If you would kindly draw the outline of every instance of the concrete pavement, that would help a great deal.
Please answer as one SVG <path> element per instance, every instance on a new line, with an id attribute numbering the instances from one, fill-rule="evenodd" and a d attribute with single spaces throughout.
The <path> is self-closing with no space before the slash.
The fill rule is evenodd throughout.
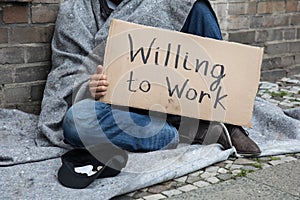
<path id="1" fill-rule="evenodd" d="M 300 160 L 296 160 L 278 165 L 270 168 L 259 170 L 255 172 L 248 174 L 246 177 L 238 178 L 235 180 L 232 179 L 221 183 L 193 190 L 189 192 L 174 196 L 168 199 L 190 199 L 188 200 L 197 199 L 221 199 L 223 200 L 228 199 L 232 200 L 251 199 L 267 199 L 265 200 L 274 199 L 300 199 Z"/>

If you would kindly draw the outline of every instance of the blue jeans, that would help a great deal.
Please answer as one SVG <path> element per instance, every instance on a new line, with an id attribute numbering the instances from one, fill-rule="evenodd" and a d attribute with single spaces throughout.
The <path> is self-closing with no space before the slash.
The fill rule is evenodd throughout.
<path id="1" fill-rule="evenodd" d="M 130 112 L 121 108 L 122 107 L 115 108 L 111 105 L 89 99 L 85 99 L 73 105 L 66 113 L 63 123 L 64 136 L 66 141 L 73 146 L 76 147 L 88 146 L 103 143 L 111 142 L 125 150 L 137 152 L 153 151 L 155 150 L 171 148 L 175 148 L 179 141 L 179 135 L 176 128 L 167 123 L 163 117 L 155 116 L 151 116 L 134 112 Z"/>
<path id="2" fill-rule="evenodd" d="M 181 32 L 197 35 L 199 36 L 222 40 L 222 36 L 215 12 L 213 10 L 208 0 L 198 0 L 193 6 L 181 30 Z"/>
<path id="3" fill-rule="evenodd" d="M 74 104 L 67 112 L 64 118 L 62 128 L 63 126 L 65 141 L 75 147 L 80 147 L 110 142 L 126 150 L 134 152 L 144 152 L 162 149 L 175 148 L 179 142 L 179 134 L 176 128 L 166 121 L 166 117 L 156 116 L 150 116 L 142 113 L 125 110 L 118 108 L 114 108 L 110 105 L 89 99 L 86 99 Z M 181 31 L 183 32 L 221 40 L 222 37 L 215 13 L 212 9 L 210 3 L 206 0 L 199 0 L 194 5 L 191 10 Z"/>

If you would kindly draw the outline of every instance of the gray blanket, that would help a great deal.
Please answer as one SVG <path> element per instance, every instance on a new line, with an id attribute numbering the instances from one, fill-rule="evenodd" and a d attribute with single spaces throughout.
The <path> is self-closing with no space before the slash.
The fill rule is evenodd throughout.
<path id="1" fill-rule="evenodd" d="M 196 145 L 180 145 L 177 149 L 140 154 L 136 153 L 130 154 L 128 164 L 119 176 L 112 178 L 98 180 L 87 189 L 80 191 L 71 191 L 61 186 L 54 178 L 60 165 L 58 157 L 70 147 L 64 144 L 61 125 L 64 114 L 71 104 L 88 97 L 87 82 L 91 74 L 95 73 L 96 66 L 103 61 L 105 42 L 111 18 L 116 18 L 132 22 L 179 31 L 189 11 L 195 0 L 124 0 L 107 21 L 103 21 L 100 17 L 98 0 L 66 0 L 61 6 L 58 17 L 53 43 L 53 67 L 48 77 L 40 116 L 28 114 L 15 110 L 0 109 L 0 132 L 1 136 L 0 151 L 0 171 L 8 176 L 7 180 L 9 187 L 5 188 L 5 184 L 1 186 L 2 191 L 7 190 L 6 196 L 15 195 L 22 197 L 32 198 L 42 195 L 46 197 L 43 188 L 48 187 L 56 191 L 52 198 L 76 198 L 80 194 L 87 198 L 98 196 L 105 200 L 117 195 L 122 194 L 181 176 L 220 161 L 225 160 L 236 151 L 233 148 L 223 152 L 220 145 L 216 144 L 206 146 Z M 283 111 L 279 108 L 261 99 L 256 98 L 252 122 L 253 128 L 249 130 L 251 136 L 259 145 L 262 150 L 262 156 L 286 153 L 300 152 L 300 108 Z M 27 188 L 22 185 L 24 176 L 16 176 L 14 172 L 20 170 L 24 173 L 34 171 L 43 172 L 43 176 L 32 176 L 34 184 Z M 15 194 L 14 187 L 18 188 L 19 193 Z M 45 163 L 48 167 L 45 171 Z M 50 183 L 44 181 L 50 179 Z"/>

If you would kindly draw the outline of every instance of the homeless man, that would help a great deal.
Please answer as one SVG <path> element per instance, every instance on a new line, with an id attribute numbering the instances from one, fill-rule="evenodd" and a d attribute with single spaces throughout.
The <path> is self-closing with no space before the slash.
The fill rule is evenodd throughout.
<path id="1" fill-rule="evenodd" d="M 166 119 L 157 114 L 151 116 L 145 111 L 137 109 L 128 109 L 116 108 L 110 105 L 97 101 L 106 94 L 109 83 L 108 78 L 102 74 L 102 66 L 105 47 L 105 41 L 108 34 L 110 18 L 116 18 L 131 22 L 162 28 L 175 30 L 204 37 L 222 40 L 222 36 L 215 14 L 208 0 L 171 0 L 158 0 L 154 1 L 146 0 L 66 0 L 61 6 L 57 21 L 52 45 L 53 55 L 52 59 L 53 67 L 46 84 L 47 90 L 43 100 L 40 127 L 45 134 L 59 145 L 69 144 L 74 147 L 80 147 L 107 142 L 111 142 L 121 148 L 133 152 L 145 152 L 176 147 L 180 141 L 196 144 L 206 144 L 206 137 L 213 137 L 215 142 L 221 144 L 225 150 L 232 147 L 226 136 L 226 128 L 228 131 L 233 145 L 239 154 L 247 156 L 255 156 L 260 154 L 260 149 L 247 135 L 244 129 L 238 126 L 205 121 L 170 115 Z M 183 132 L 179 131 L 180 126 L 184 127 Z"/>

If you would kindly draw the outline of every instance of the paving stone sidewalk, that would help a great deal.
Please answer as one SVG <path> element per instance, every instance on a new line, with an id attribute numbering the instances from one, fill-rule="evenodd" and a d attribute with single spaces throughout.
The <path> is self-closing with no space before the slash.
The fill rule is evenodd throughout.
<path id="1" fill-rule="evenodd" d="M 272 168 L 278 165 L 283 165 L 289 163 L 296 162 L 300 163 L 300 153 L 296 154 L 282 155 L 257 158 L 239 158 L 231 157 L 225 161 L 176 179 L 157 185 L 114 198 L 116 200 L 138 199 L 139 200 L 155 200 L 164 199 L 170 197 L 179 197 L 173 199 L 202 199 L 205 197 L 200 195 L 199 190 L 207 188 L 214 192 L 214 187 L 226 187 L 223 185 L 232 184 L 238 185 L 245 181 L 244 178 L 252 174 L 255 174 L 268 168 Z M 260 83 L 257 96 L 262 98 L 284 109 L 292 108 L 300 106 L 300 75 L 289 78 L 284 78 L 275 83 L 265 82 Z M 282 196 L 276 196 L 285 199 L 294 199 L 293 195 L 289 196 L 282 192 Z M 254 187 L 255 183 L 248 183 L 251 185 Z M 270 198 L 277 197 L 271 194 Z M 298 199 L 300 199 L 300 194 L 298 194 Z M 298 163 L 298 171 L 300 166 Z M 237 200 L 239 196 L 235 196 Z M 194 195 L 195 198 L 191 197 Z"/>
<path id="2" fill-rule="evenodd" d="M 185 193 L 168 198 L 166 199 L 178 199 L 182 200 L 184 199 L 193 200 L 206 199 L 239 200 L 243 199 L 252 200 L 258 200 L 256 199 L 265 200 L 273 199 L 296 200 L 300 200 L 300 181 L 299 183 L 300 175 L 300 160 L 293 161 L 284 163 L 265 169 L 259 170 L 253 173 L 248 174 L 246 177 L 241 177 L 222 182 L 222 183 L 213 185 L 206 187 L 201 188 Z"/>

